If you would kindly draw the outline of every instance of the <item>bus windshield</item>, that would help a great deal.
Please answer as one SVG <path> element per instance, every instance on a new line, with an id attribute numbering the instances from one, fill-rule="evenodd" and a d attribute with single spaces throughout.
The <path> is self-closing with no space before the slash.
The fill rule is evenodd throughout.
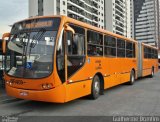
<path id="1" fill-rule="evenodd" d="M 55 42 L 57 35 L 58 29 L 60 24 L 60 20 L 59 18 L 45 19 L 47 18 L 43 19 L 39 19 L 26 21 L 24 22 L 16 23 L 13 27 L 11 31 L 11 36 L 9 41 L 7 45 L 6 68 L 5 68 L 8 75 L 21 78 L 41 78 L 49 76 L 52 73 L 53 69 L 53 57 L 54 52 Z"/>

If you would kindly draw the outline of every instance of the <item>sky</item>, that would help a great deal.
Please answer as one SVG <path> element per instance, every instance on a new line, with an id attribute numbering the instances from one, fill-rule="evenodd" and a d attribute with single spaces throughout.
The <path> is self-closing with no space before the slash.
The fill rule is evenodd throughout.
<path id="1" fill-rule="evenodd" d="M 11 27 L 8 26 L 10 25 L 14 25 L 12 24 L 20 20 L 22 20 L 28 18 L 28 0 L 0 0 L 0 39 L 2 38 L 2 34 L 6 32 L 10 32 L 11 28 Z"/>

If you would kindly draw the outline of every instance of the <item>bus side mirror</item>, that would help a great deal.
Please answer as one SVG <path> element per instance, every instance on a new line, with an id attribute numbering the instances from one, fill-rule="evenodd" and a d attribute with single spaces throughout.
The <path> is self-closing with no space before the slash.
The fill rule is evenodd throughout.
<path id="1" fill-rule="evenodd" d="M 69 31 L 72 32 L 73 36 L 75 33 L 74 29 L 67 24 L 65 24 L 64 27 L 65 31 Z"/>
<path id="2" fill-rule="evenodd" d="M 10 33 L 4 33 L 2 37 L 2 51 L 5 55 L 6 51 L 6 43 L 7 45 L 5 38 L 9 37 L 8 38 L 10 37 Z"/>

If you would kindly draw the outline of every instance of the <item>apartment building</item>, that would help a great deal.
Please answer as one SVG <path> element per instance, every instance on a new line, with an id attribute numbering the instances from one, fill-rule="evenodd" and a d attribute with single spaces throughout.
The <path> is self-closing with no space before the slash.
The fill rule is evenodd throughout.
<path id="1" fill-rule="evenodd" d="M 106 0 L 105 3 L 105 29 L 106 29 L 117 34 L 119 34 L 125 36 L 129 38 L 131 37 L 131 27 L 130 20 L 131 22 L 130 17 L 131 19 L 130 14 L 130 0 Z"/>
<path id="2" fill-rule="evenodd" d="M 104 0 L 29 0 L 29 17 L 35 16 L 52 15 L 65 15 L 78 20 L 88 23 L 97 27 L 104 28 Z"/>
<path id="3" fill-rule="evenodd" d="M 132 32 L 132 37 L 139 41 L 147 43 L 154 46 L 158 47 L 158 44 L 160 49 L 160 40 L 159 42 L 160 34 L 160 28 L 159 18 L 160 20 L 159 11 L 159 0 L 131 0 L 132 6 L 132 13 L 133 15 L 131 21 L 133 27 Z"/>

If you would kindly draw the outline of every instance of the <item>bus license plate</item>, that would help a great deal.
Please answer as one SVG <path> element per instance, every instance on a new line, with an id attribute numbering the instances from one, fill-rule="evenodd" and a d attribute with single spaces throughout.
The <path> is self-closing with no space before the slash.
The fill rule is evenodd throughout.
<path id="1" fill-rule="evenodd" d="M 20 96 L 28 96 L 28 92 L 22 91 L 21 93 L 20 91 Z"/>

